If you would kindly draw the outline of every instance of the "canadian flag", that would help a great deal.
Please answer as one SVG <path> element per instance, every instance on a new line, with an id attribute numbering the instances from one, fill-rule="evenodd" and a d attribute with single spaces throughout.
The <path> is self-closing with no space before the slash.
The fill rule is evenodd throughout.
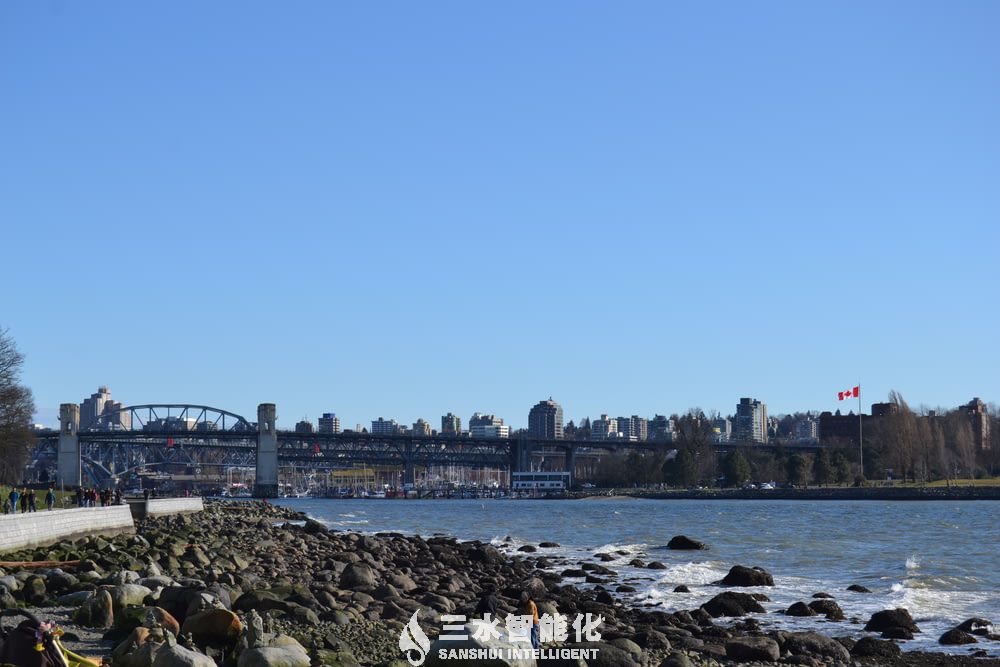
<path id="1" fill-rule="evenodd" d="M 844 391 L 838 392 L 838 400 L 843 400 L 854 397 L 854 398 L 859 397 L 860 393 L 860 386 L 856 386 L 851 389 Z"/>

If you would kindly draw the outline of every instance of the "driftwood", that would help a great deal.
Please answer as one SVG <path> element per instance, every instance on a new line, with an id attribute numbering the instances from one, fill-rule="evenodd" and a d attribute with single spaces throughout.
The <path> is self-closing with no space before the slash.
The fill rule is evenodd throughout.
<path id="1" fill-rule="evenodd" d="M 0 561 L 0 568 L 19 568 L 23 569 L 40 568 L 51 568 L 69 566 L 76 566 L 80 564 L 81 560 L 68 560 L 66 561 Z"/>

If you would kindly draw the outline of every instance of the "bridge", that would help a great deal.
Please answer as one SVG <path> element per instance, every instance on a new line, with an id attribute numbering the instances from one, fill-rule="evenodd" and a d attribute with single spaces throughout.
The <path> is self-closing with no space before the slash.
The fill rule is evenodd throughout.
<path id="1" fill-rule="evenodd" d="M 315 469 L 346 468 L 356 464 L 390 466 L 402 469 L 404 483 L 413 483 L 415 468 L 437 466 L 506 469 L 513 472 L 530 470 L 533 458 L 561 459 L 563 469 L 575 476 L 577 457 L 612 451 L 629 450 L 663 451 L 670 444 L 653 442 L 549 440 L 525 438 L 509 439 L 448 436 L 378 435 L 357 432 L 331 433 L 303 433 L 277 430 L 275 403 L 259 404 L 256 423 L 232 412 L 202 405 L 180 404 L 148 404 L 125 407 L 102 415 L 97 423 L 81 430 L 78 404 L 61 404 L 59 433 L 41 434 L 38 439 L 41 453 L 57 460 L 58 479 L 66 486 L 82 485 L 84 465 L 93 481 L 159 465 L 254 467 L 256 471 L 255 496 L 272 498 L 278 494 L 278 472 L 280 464 L 306 466 Z M 748 448 L 748 443 L 729 443 L 714 448 L 721 457 L 734 448 Z M 785 446 L 789 450 L 815 451 L 815 447 Z"/>
<path id="2" fill-rule="evenodd" d="M 565 469 L 573 473 L 578 454 L 589 455 L 595 450 L 648 449 L 663 448 L 663 443 L 480 438 L 448 436 L 377 435 L 357 432 L 331 433 L 300 433 L 276 429 L 276 404 L 259 404 L 256 423 L 234 413 L 209 406 L 182 404 L 151 404 L 130 406 L 102 415 L 98 423 L 81 431 L 79 405 L 61 404 L 59 432 L 39 435 L 40 446 L 47 449 L 57 460 L 58 479 L 67 487 L 83 484 L 85 465 L 93 478 L 105 478 L 153 465 L 173 464 L 193 466 L 210 465 L 256 467 L 255 496 L 272 498 L 278 494 L 278 471 L 281 464 L 307 465 L 316 469 L 344 468 L 354 464 L 395 466 L 402 469 L 404 483 L 413 483 L 415 468 L 446 465 L 476 468 L 499 468 L 514 471 L 529 471 L 533 456 L 561 457 Z"/>

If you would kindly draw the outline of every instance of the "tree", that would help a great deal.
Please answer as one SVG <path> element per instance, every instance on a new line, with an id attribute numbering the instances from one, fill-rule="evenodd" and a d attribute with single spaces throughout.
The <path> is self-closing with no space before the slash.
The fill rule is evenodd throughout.
<path id="1" fill-rule="evenodd" d="M 17 349 L 13 340 L 6 329 L 0 329 L 0 481 L 7 483 L 16 483 L 21 481 L 31 446 L 34 440 L 31 430 L 31 423 L 34 412 L 34 403 L 31 391 L 20 383 L 20 375 L 24 357 Z"/>
<path id="2" fill-rule="evenodd" d="M 842 451 L 836 451 L 832 457 L 833 477 L 837 484 L 845 484 L 849 482 L 851 477 L 851 471 L 852 465 L 846 454 Z"/>
<path id="3" fill-rule="evenodd" d="M 695 484 L 698 479 L 697 463 L 692 453 L 687 449 L 681 449 L 673 459 L 669 459 L 665 461 L 662 468 L 665 480 L 671 485 L 681 487 L 689 487 Z"/>
<path id="4" fill-rule="evenodd" d="M 750 467 L 747 461 L 743 455 L 739 450 L 734 450 L 728 454 L 725 460 L 725 476 L 727 486 L 731 486 L 736 487 L 741 486 L 748 482 L 750 478 Z"/>
<path id="5" fill-rule="evenodd" d="M 816 484 L 823 485 L 829 484 L 832 480 L 833 474 L 833 468 L 831 458 L 828 450 L 823 447 L 814 458 L 813 465 L 813 480 Z"/>
<path id="6" fill-rule="evenodd" d="M 798 486 L 808 484 L 809 478 L 809 470 L 810 466 L 806 456 L 796 453 L 788 458 L 787 463 L 787 475 L 789 483 Z"/>

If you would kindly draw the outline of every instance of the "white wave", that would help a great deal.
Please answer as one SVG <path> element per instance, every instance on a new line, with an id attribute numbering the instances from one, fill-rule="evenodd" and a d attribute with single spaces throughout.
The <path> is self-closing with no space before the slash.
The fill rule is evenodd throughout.
<path id="1" fill-rule="evenodd" d="M 918 556 L 915 553 L 906 559 L 905 566 L 908 571 L 913 570 L 919 569 L 920 563 Z"/>

